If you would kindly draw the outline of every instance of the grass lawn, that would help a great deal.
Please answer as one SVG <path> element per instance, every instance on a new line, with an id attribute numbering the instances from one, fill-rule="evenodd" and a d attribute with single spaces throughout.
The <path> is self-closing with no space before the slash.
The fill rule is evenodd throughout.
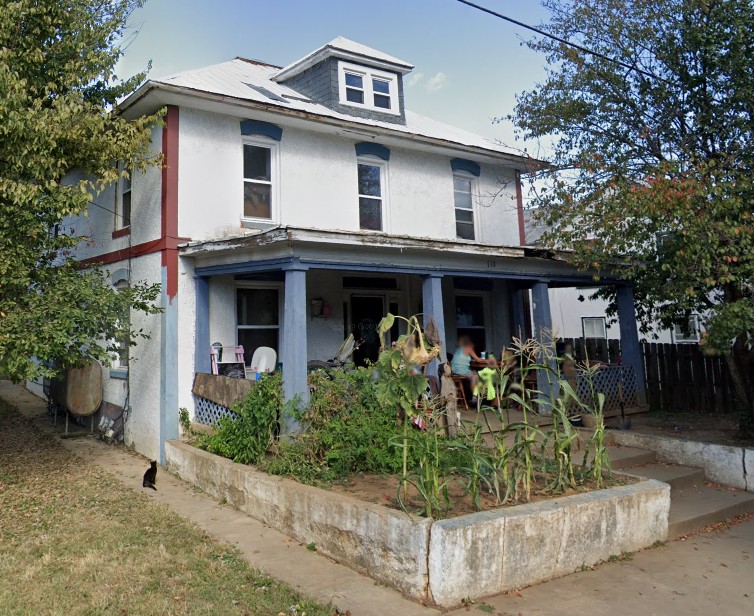
<path id="1" fill-rule="evenodd" d="M 217 542 L 167 508 L 120 484 L 114 477 L 78 459 L 55 440 L 40 432 L 0 399 L 0 615 L 87 615 L 110 614 L 144 615 L 181 614 L 243 615 L 330 616 L 333 610 L 303 598 L 286 585 L 273 580 L 243 561 L 235 547 Z"/>

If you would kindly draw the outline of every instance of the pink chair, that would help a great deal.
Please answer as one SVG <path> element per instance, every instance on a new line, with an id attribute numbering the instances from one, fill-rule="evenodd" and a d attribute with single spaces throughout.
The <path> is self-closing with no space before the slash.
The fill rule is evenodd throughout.
<path id="1" fill-rule="evenodd" d="M 210 345 L 211 365 L 211 374 L 219 374 L 218 365 L 222 358 L 225 349 L 232 349 L 232 351 L 228 351 L 233 353 L 235 358 L 234 362 L 245 364 L 244 349 L 242 345 L 234 346 Z"/>

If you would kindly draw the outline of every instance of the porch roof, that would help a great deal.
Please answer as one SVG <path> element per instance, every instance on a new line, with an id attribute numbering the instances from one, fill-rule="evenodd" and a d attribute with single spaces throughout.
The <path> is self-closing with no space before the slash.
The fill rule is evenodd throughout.
<path id="1" fill-rule="evenodd" d="M 203 276 L 234 274 L 291 269 L 324 269 L 350 271 L 440 275 L 546 281 L 552 286 L 621 284 L 619 277 L 601 277 L 599 283 L 595 283 L 595 272 L 578 271 L 568 261 L 568 253 L 547 251 L 518 246 L 514 247 L 378 233 L 313 229 L 287 226 L 260 231 L 251 231 L 239 236 L 186 243 L 179 246 L 180 256 L 194 259 L 196 275 Z"/>

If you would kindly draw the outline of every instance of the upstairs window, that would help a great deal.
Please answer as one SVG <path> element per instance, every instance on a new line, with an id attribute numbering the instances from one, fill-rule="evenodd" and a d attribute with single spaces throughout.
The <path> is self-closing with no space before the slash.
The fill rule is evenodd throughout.
<path id="1" fill-rule="evenodd" d="M 456 235 L 458 239 L 471 240 L 475 240 L 475 226 L 473 202 L 473 196 L 474 180 L 464 175 L 454 174 L 453 178 L 454 188 L 454 197 L 456 228 Z"/>
<path id="2" fill-rule="evenodd" d="M 391 109 L 391 97 L 390 82 L 382 79 L 374 78 L 372 80 L 374 106 L 385 109 Z"/>
<path id="3" fill-rule="evenodd" d="M 398 102 L 398 82 L 397 75 L 361 66 L 340 62 L 339 67 L 339 77 L 340 103 L 347 106 L 363 108 L 396 115 L 400 113 Z"/>
<path id="4" fill-rule="evenodd" d="M 347 71 L 345 73 L 345 84 L 346 100 L 351 103 L 363 105 L 365 100 L 364 93 L 363 75 Z"/>
<path id="5" fill-rule="evenodd" d="M 115 225 L 115 230 L 124 229 L 130 227 L 131 221 L 132 181 L 131 171 L 128 176 L 119 178 L 116 191 L 116 202 Z M 125 169 L 121 166 L 119 168 L 121 172 Z"/>
<path id="6" fill-rule="evenodd" d="M 384 193 L 384 164 L 368 160 L 360 160 L 358 164 L 358 183 L 359 217 L 360 229 L 364 230 L 383 231 Z"/>
<path id="7" fill-rule="evenodd" d="M 243 217 L 250 219 L 272 220 L 273 216 L 273 209 L 275 204 L 274 175 L 276 146 L 253 141 L 243 143 L 244 194 Z"/>

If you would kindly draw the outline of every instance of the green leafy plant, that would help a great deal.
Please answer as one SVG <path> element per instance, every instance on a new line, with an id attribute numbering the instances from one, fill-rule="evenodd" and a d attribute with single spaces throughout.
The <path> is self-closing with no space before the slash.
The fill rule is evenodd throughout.
<path id="1" fill-rule="evenodd" d="M 179 424 L 183 431 L 187 435 L 192 435 L 192 429 L 188 409 L 181 407 L 179 410 Z"/>
<path id="2" fill-rule="evenodd" d="M 248 464 L 258 462 L 272 443 L 277 432 L 279 417 L 283 407 L 282 378 L 278 371 L 261 376 L 243 400 L 235 405 L 232 409 L 237 416 L 221 418 L 215 433 L 202 439 L 201 444 L 207 451 L 229 458 L 237 462 Z"/>
<path id="3" fill-rule="evenodd" d="M 378 323 L 378 333 L 381 343 L 380 355 L 375 365 L 377 377 L 377 398 L 380 403 L 396 410 L 403 423 L 402 466 L 402 486 L 408 474 L 409 442 L 409 423 L 412 418 L 417 416 L 417 405 L 420 399 L 427 391 L 428 381 L 422 369 L 440 353 L 439 341 L 430 341 L 425 335 L 416 315 L 406 318 L 388 314 Z M 385 336 L 397 319 L 404 321 L 408 332 L 400 336 L 393 346 L 388 347 L 385 342 Z"/>

